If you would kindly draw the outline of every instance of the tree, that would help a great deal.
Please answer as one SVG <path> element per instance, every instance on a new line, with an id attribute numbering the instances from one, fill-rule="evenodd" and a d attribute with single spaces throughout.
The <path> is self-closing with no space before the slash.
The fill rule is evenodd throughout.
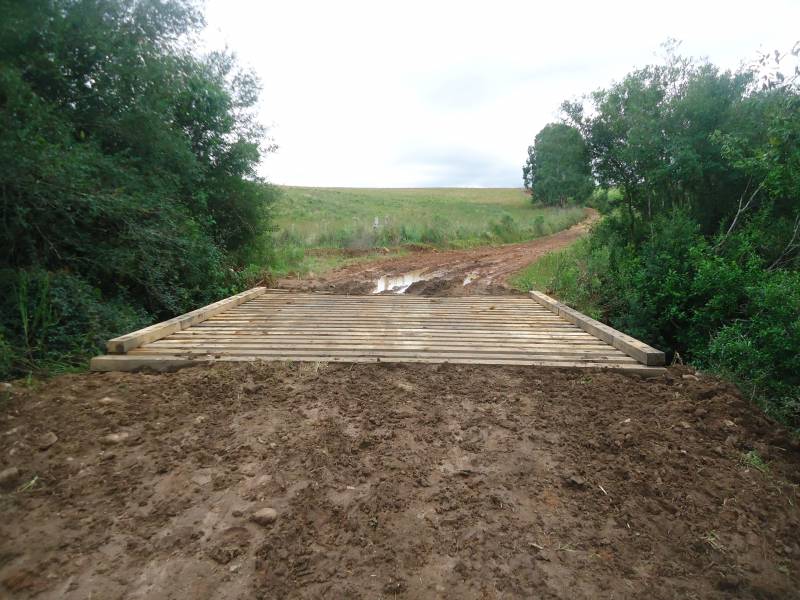
<path id="1" fill-rule="evenodd" d="M 754 73 L 746 71 L 738 73 L 722 72 L 711 64 L 670 55 L 666 64 L 653 65 L 631 72 L 622 80 L 605 89 L 595 91 L 589 97 L 594 109 L 586 117 L 581 104 L 566 103 L 562 106 L 570 122 L 580 129 L 587 142 L 595 174 L 601 186 L 621 190 L 632 239 L 638 226 L 676 208 L 687 208 L 700 224 L 703 233 L 710 235 L 718 230 L 720 222 L 735 213 L 737 200 L 747 188 L 750 177 L 741 170 L 732 168 L 725 154 L 720 132 L 733 132 L 745 128 L 750 135 L 759 132 L 758 121 L 742 111 Z"/>
<path id="2" fill-rule="evenodd" d="M 774 72 L 764 72 L 773 58 L 763 56 L 758 64 L 734 73 L 720 70 L 708 62 L 682 58 L 670 52 L 667 62 L 638 69 L 608 87 L 589 94 L 590 109 L 585 112 L 581 103 L 566 103 L 562 106 L 569 122 L 579 129 L 587 143 L 594 174 L 602 189 L 616 188 L 622 195 L 622 205 L 610 211 L 593 231 L 577 272 L 594 269 L 596 281 L 586 279 L 586 297 L 598 305 L 612 325 L 695 364 L 731 378 L 770 414 L 797 429 L 800 423 L 800 184 L 800 63 L 787 72 L 786 61 L 800 61 L 800 42 L 787 54 L 774 53 Z"/>
<path id="3" fill-rule="evenodd" d="M 103 321 L 108 315 L 129 313 L 135 321 L 167 317 L 231 292 L 242 284 L 237 274 L 238 261 L 257 234 L 264 230 L 274 192 L 254 172 L 264 150 L 264 131 L 254 119 L 260 83 L 227 53 L 199 54 L 193 42 L 204 21 L 193 0 L 0 0 L 0 220 L 0 312 L 0 336 L 16 347 L 28 346 L 33 361 L 52 341 L 33 344 L 28 314 L 56 315 L 43 321 L 64 332 L 68 322 L 80 323 L 90 312 Z M 122 332 L 132 324 L 128 321 L 96 325 L 102 335 Z M 66 353 L 69 340 L 54 344 Z M 118 310 L 99 310 L 115 304 Z"/>
<path id="4" fill-rule="evenodd" d="M 559 204 L 563 206 L 568 202 L 579 204 L 584 202 L 594 189 L 594 182 L 591 175 L 589 156 L 583 137 L 577 128 L 561 123 L 553 123 L 545 126 L 536 136 L 533 145 L 528 148 L 528 160 L 523 169 L 523 178 L 526 189 L 531 191 L 533 200 L 550 205 Z"/>

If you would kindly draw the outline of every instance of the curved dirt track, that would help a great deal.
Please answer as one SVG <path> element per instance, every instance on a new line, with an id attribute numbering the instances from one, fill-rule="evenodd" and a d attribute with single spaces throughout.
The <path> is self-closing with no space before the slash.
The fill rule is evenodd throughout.
<path id="1" fill-rule="evenodd" d="M 462 250 L 434 251 L 416 251 L 399 258 L 383 259 L 351 265 L 334 270 L 324 276 L 309 280 L 297 280 L 287 279 L 279 281 L 278 286 L 283 288 L 323 290 L 334 293 L 361 294 L 372 293 L 377 278 L 397 276 L 413 272 L 424 280 L 413 284 L 406 293 L 424 295 L 476 295 L 513 293 L 506 284 L 509 277 L 547 253 L 564 248 L 588 232 L 589 228 L 599 219 L 599 213 L 593 209 L 587 209 L 587 219 L 566 230 L 527 242 Z"/>

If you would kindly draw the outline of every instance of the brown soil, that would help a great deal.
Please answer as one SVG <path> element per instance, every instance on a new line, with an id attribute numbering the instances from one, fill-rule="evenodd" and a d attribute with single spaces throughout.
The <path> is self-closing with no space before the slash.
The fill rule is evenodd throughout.
<path id="1" fill-rule="evenodd" d="M 0 596 L 19 598 L 617 598 L 799 598 L 800 454 L 797 447 L 726 384 L 674 368 L 654 380 L 616 374 L 510 367 L 439 365 L 327 365 L 264 363 L 198 367 L 167 374 L 128 373 L 62 376 L 31 389 L 18 385 L 4 401 L 0 423 L 0 469 L 18 468 L 0 497 Z M 765 473 L 749 465 L 742 457 L 753 449 L 769 463 Z M 258 524 L 249 517 L 266 506 L 278 513 L 274 523 Z"/>
<path id="2" fill-rule="evenodd" d="M 312 280 L 285 279 L 278 282 L 278 287 L 302 290 L 322 290 L 334 293 L 353 294 L 369 294 L 375 287 L 375 280 L 383 276 L 393 276 L 418 271 L 424 280 L 412 285 L 405 293 L 432 296 L 448 296 L 513 294 L 506 284 L 509 277 L 548 252 L 564 248 L 586 233 L 599 218 L 599 213 L 593 209 L 587 209 L 587 219 L 569 229 L 529 242 L 463 250 L 440 251 L 432 250 L 417 251 L 405 256 L 358 263 L 334 270 L 323 276 Z M 463 284 L 468 277 L 471 283 Z"/>
<path id="3" fill-rule="evenodd" d="M 190 368 L 174 373 L 87 374 L 62 376 L 33 387 L 19 384 L 0 394 L 0 597 L 81 599 L 396 598 L 800 598 L 800 451 L 797 444 L 745 402 L 732 386 L 676 368 L 653 380 L 611 373 L 496 366 L 253 363 Z M 409 294 L 508 293 L 506 277 L 548 250 L 562 247 L 585 231 L 585 225 L 531 243 L 458 252 L 422 252 L 410 257 L 345 268 L 307 286 L 338 291 L 371 291 L 373 277 L 422 269 L 439 275 L 410 287 Z M 478 277 L 464 287 L 468 273 Z"/>

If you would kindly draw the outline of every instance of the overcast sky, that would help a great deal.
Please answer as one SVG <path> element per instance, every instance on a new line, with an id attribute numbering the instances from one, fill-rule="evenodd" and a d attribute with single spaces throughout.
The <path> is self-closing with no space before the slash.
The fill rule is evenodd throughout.
<path id="1" fill-rule="evenodd" d="M 213 48 L 227 47 L 258 73 L 264 86 L 260 115 L 280 149 L 264 158 L 260 173 L 274 183 L 296 185 L 390 187 L 458 186 L 519 187 L 527 147 L 544 124 L 557 119 L 559 103 L 620 79 L 630 70 L 657 60 L 661 43 L 670 38 L 681 39 L 683 54 L 706 56 L 720 66 L 735 69 L 741 61 L 753 59 L 759 50 L 789 49 L 800 36 L 800 0 L 720 1 L 598 1 L 546 2 L 405 0 L 392 2 L 308 1 L 207 0 L 205 42 Z"/>

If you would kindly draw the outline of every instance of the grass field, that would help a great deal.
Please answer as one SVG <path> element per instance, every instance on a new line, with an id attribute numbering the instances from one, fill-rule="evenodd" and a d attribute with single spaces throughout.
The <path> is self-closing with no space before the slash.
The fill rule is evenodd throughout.
<path id="1" fill-rule="evenodd" d="M 364 256 L 355 258 L 308 256 L 308 249 L 340 249 L 363 250 L 387 248 L 396 249 L 406 244 L 421 244 L 439 248 L 460 248 L 523 241 L 550 234 L 571 226 L 583 219 L 583 210 L 579 208 L 537 208 L 532 206 L 528 195 L 522 189 L 510 188 L 479 189 L 452 188 L 390 189 L 282 187 L 282 193 L 274 212 L 277 231 L 274 236 L 279 271 L 300 273 L 326 270 L 346 260 L 363 260 Z"/>

